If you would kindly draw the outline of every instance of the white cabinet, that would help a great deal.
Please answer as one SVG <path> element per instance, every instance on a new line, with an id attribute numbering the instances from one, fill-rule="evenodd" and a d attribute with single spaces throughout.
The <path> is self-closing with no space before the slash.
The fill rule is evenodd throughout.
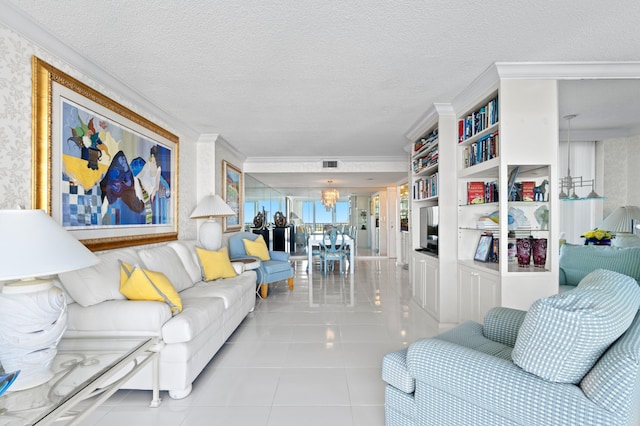
<path id="1" fill-rule="evenodd" d="M 470 320 L 482 323 L 485 314 L 493 307 L 500 305 L 500 280 L 497 272 L 488 271 L 479 269 L 461 262 L 458 266 L 459 322 Z"/>
<path id="2" fill-rule="evenodd" d="M 440 304 L 439 277 L 439 265 L 438 258 L 430 255 L 417 252 L 414 252 L 412 257 L 411 266 L 411 272 L 413 296 L 416 303 L 430 314 L 435 319 L 439 318 Z"/>

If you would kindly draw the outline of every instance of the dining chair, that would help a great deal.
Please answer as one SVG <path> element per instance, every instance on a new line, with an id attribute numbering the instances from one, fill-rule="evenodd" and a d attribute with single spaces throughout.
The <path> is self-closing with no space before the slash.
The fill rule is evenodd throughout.
<path id="1" fill-rule="evenodd" d="M 320 242 L 321 249 L 320 256 L 322 266 L 325 276 L 329 268 L 335 261 L 339 261 L 340 273 L 341 275 L 343 272 L 343 266 L 346 259 L 344 236 L 335 226 L 325 233 L 324 237 Z"/>

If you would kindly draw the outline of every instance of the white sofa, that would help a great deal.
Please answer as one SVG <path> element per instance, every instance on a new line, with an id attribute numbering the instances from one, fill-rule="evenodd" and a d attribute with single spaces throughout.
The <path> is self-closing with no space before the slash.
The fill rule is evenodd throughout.
<path id="1" fill-rule="evenodd" d="M 190 392 L 194 380 L 255 305 L 256 295 L 256 275 L 254 271 L 243 271 L 242 263 L 232 263 L 239 276 L 204 283 L 195 248 L 197 241 L 173 241 L 162 245 L 140 248 L 124 248 L 98 254 L 101 262 L 92 267 L 59 275 L 59 280 L 68 297 L 68 326 L 64 336 L 72 337 L 95 336 L 159 336 L 165 344 L 160 353 L 159 382 L 160 390 L 167 390 L 173 399 L 185 398 Z M 120 275 L 120 260 L 130 264 L 137 264 L 146 269 L 164 273 L 179 293 L 183 306 L 182 312 L 172 316 L 169 306 L 165 302 L 127 300 L 119 291 Z M 148 365 L 122 386 L 127 389 L 152 389 L 152 365 Z"/>

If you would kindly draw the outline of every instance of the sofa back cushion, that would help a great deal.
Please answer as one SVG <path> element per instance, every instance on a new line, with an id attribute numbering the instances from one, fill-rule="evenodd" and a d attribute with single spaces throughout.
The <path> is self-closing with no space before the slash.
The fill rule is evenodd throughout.
<path id="1" fill-rule="evenodd" d="M 518 334 L 512 356 L 513 362 L 524 370 L 552 382 L 571 383 L 577 384 L 593 366 L 612 343 L 623 334 L 632 322 L 640 306 L 640 288 L 633 278 L 609 270 L 596 270 L 585 277 L 575 289 L 535 301 L 527 313 Z"/>
<path id="2" fill-rule="evenodd" d="M 588 274 L 597 269 L 605 269 L 615 271 L 633 278 L 640 282 L 640 247 L 618 247 L 587 245 L 583 245 L 563 244 L 560 250 L 559 267 L 560 265 L 560 285 L 570 285 L 575 286 Z"/>
<path id="3" fill-rule="evenodd" d="M 119 261 L 121 260 L 131 264 L 138 264 L 140 260 L 135 250 L 131 248 L 125 248 L 97 254 L 101 262 L 93 266 L 74 271 L 59 274 L 59 279 L 66 290 L 76 302 L 85 307 L 97 304 L 107 300 L 114 300 L 125 299 L 125 296 L 120 293 L 119 285 L 120 281 L 120 268 Z"/>
<path id="4" fill-rule="evenodd" d="M 198 259 L 194 248 L 197 246 L 198 242 L 194 240 L 182 240 L 180 241 L 173 241 L 168 243 L 167 246 L 172 248 L 177 254 L 181 261 L 193 284 L 194 284 L 202 280 L 202 273 Z"/>
<path id="5" fill-rule="evenodd" d="M 171 247 L 167 245 L 162 245 L 138 250 L 138 255 L 146 268 L 163 273 L 170 281 L 178 292 L 193 286 L 193 282 L 177 252 Z"/>

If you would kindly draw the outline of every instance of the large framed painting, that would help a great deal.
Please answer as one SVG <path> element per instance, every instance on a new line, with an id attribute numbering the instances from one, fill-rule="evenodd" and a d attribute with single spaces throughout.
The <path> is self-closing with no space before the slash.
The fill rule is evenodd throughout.
<path id="1" fill-rule="evenodd" d="M 34 56 L 32 61 L 33 105 L 32 141 L 33 147 L 32 206 L 44 210 L 66 229 L 92 250 L 101 250 L 177 239 L 178 183 L 178 137 Z"/>
<path id="2" fill-rule="evenodd" d="M 228 216 L 223 218 L 223 232 L 233 232 L 242 230 L 242 217 L 243 195 L 243 175 L 240 169 L 224 160 L 222 162 L 222 176 L 223 198 L 226 203 L 230 206 L 235 213 L 235 216 Z"/>

